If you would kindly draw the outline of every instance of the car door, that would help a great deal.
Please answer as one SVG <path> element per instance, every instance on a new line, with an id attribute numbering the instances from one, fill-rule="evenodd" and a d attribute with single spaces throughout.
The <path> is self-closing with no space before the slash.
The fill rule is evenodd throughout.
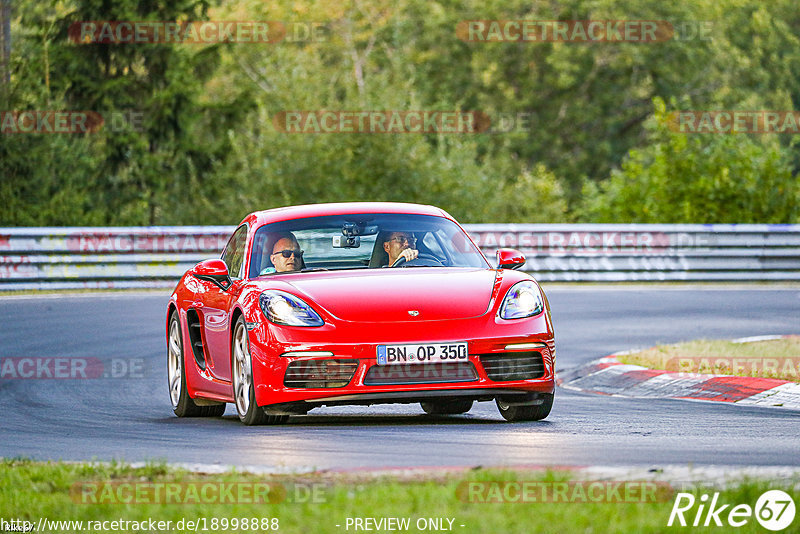
<path id="1" fill-rule="evenodd" d="M 234 233 L 228 242 L 223 252 L 221 259 L 226 263 L 232 282 L 231 286 L 225 289 L 213 282 L 201 280 L 202 290 L 198 292 L 203 335 L 206 345 L 206 369 L 218 380 L 231 381 L 231 328 L 234 326 L 230 324 L 231 308 L 241 292 L 246 241 L 248 229 L 247 225 L 242 225 Z"/>

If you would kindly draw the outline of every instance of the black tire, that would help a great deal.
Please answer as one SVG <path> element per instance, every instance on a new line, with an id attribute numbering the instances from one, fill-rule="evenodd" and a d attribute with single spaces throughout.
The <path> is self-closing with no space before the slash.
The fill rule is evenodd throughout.
<path id="1" fill-rule="evenodd" d="M 425 401 L 420 403 L 423 410 L 430 415 L 449 415 L 462 414 L 468 412 L 471 408 L 473 404 L 473 399 L 453 399 L 449 400 L 443 400 Z"/>
<path id="2" fill-rule="evenodd" d="M 185 365 L 186 361 L 183 349 L 183 342 L 182 331 L 177 311 L 173 312 L 170 318 L 167 336 L 167 351 L 168 385 L 171 403 L 176 417 L 217 417 L 222 416 L 226 408 L 225 403 L 205 406 L 200 406 L 189 396 L 186 385 Z M 175 358 L 174 363 L 169 360 Z M 179 370 L 174 367 L 179 365 Z"/>
<path id="3" fill-rule="evenodd" d="M 542 403 L 527 405 L 510 405 L 499 398 L 495 399 L 499 411 L 503 418 L 510 422 L 525 421 L 536 421 L 544 419 L 548 416 L 552 408 L 554 398 L 554 394 L 541 394 Z"/>
<path id="4" fill-rule="evenodd" d="M 288 420 L 289 415 L 269 415 L 264 412 L 263 408 L 258 406 L 256 402 L 252 377 L 252 361 L 249 351 L 249 343 L 245 321 L 243 316 L 239 316 L 234 327 L 234 333 L 232 337 L 231 358 L 231 369 L 234 399 L 237 412 L 241 422 L 247 426 L 270 424 L 281 424 Z"/>

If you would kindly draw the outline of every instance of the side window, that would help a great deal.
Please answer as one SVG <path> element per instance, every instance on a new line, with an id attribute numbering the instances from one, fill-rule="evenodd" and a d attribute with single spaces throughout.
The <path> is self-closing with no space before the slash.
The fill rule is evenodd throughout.
<path id="1" fill-rule="evenodd" d="M 230 275 L 232 279 L 241 279 L 242 264 L 244 259 L 247 231 L 247 226 L 242 224 L 234 233 L 227 244 L 223 253 L 222 260 L 226 263 Z"/>
<path id="2" fill-rule="evenodd" d="M 447 253 L 441 245 L 442 242 L 446 242 L 446 234 L 443 230 L 439 229 L 435 232 L 427 232 L 423 240 L 423 245 L 438 259 L 444 261 L 446 266 L 452 265 L 453 263 L 451 255 Z"/>
<path id="3" fill-rule="evenodd" d="M 428 249 L 432 254 L 438 258 L 444 258 L 445 256 L 440 245 L 439 244 L 436 236 L 431 232 L 426 232 L 422 242 L 423 242 L 424 247 Z"/>

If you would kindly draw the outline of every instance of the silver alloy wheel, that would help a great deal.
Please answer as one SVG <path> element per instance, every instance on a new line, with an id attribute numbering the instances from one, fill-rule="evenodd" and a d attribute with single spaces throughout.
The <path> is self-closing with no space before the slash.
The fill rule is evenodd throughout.
<path id="1" fill-rule="evenodd" d="M 238 413 L 243 417 L 247 414 L 250 402 L 250 389 L 252 378 L 251 363 L 248 342 L 247 331 L 243 322 L 239 322 L 236 327 L 234 338 L 233 373 L 234 394 Z"/>
<path id="2" fill-rule="evenodd" d="M 171 401 L 173 408 L 177 408 L 180 397 L 181 391 L 182 359 L 182 352 L 180 338 L 180 331 L 177 319 L 170 322 L 168 349 L 168 382 Z"/>

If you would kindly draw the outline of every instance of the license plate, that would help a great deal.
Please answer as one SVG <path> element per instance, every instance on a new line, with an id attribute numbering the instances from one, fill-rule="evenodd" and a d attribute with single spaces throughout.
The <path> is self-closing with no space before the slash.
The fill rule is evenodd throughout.
<path id="1" fill-rule="evenodd" d="M 389 345 L 377 345 L 377 365 L 398 365 L 416 363 L 429 363 L 462 361 L 468 359 L 467 342 L 457 342 L 455 343 L 415 344 Z"/>

